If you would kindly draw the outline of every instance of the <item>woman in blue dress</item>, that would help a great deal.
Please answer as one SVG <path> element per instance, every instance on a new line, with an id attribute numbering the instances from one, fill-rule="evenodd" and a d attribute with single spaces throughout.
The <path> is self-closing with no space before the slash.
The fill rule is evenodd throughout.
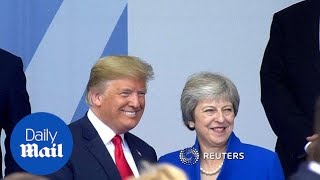
<path id="1" fill-rule="evenodd" d="M 238 92 L 234 84 L 227 78 L 218 74 L 207 72 L 200 72 L 189 77 L 186 83 L 181 96 L 181 108 L 184 125 L 189 129 L 196 132 L 196 140 L 193 146 L 174 152 L 165 155 L 159 158 L 159 162 L 166 162 L 174 165 L 184 170 L 190 180 L 204 180 L 208 179 L 229 180 L 283 180 L 284 178 L 282 169 L 277 154 L 264 148 L 248 144 L 242 143 L 233 131 L 234 127 L 234 120 L 238 111 L 240 100 Z"/>

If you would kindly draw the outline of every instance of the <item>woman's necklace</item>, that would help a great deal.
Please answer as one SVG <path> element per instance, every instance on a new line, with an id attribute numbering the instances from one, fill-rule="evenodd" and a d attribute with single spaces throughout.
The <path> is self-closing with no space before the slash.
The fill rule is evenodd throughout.
<path id="1" fill-rule="evenodd" d="M 221 169 L 223 165 L 223 161 L 215 170 L 212 171 L 208 171 L 204 170 L 201 166 L 200 169 L 201 173 L 207 175 L 212 176 L 218 173 Z"/>

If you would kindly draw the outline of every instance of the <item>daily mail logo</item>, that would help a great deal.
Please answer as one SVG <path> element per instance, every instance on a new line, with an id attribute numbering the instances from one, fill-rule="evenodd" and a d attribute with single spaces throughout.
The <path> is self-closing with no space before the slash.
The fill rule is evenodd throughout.
<path id="1" fill-rule="evenodd" d="M 52 114 L 42 112 L 40 113 L 36 113 L 29 115 L 24 118 L 17 124 L 12 133 L 10 145 L 13 157 L 19 165 L 23 169 L 33 174 L 44 175 L 52 173 L 58 170 L 64 166 L 70 158 L 73 146 L 72 136 L 68 127 L 63 120 L 56 116 Z"/>
<path id="2" fill-rule="evenodd" d="M 44 141 L 51 142 L 52 146 L 50 147 L 44 147 L 40 149 L 39 148 L 38 144 L 34 143 L 30 144 L 30 143 L 20 145 L 21 149 L 21 156 L 24 157 L 35 157 L 35 158 L 39 157 L 43 158 L 46 157 L 50 158 L 51 157 L 63 157 L 63 153 L 62 149 L 63 145 L 61 143 L 59 144 L 54 143 L 56 136 L 57 138 L 58 130 L 53 133 L 48 129 L 44 129 L 42 133 L 42 131 L 36 131 L 30 128 L 27 128 L 25 134 L 26 134 L 26 138 L 25 138 L 27 142 L 31 142 L 35 140 L 35 141 L 40 142 Z"/>

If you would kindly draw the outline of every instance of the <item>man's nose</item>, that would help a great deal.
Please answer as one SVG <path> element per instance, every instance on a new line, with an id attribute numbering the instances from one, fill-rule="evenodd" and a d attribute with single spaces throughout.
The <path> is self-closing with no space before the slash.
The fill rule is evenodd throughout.
<path id="1" fill-rule="evenodd" d="M 129 106 L 131 106 L 136 108 L 140 106 L 140 103 L 138 94 L 132 94 L 129 101 Z"/>

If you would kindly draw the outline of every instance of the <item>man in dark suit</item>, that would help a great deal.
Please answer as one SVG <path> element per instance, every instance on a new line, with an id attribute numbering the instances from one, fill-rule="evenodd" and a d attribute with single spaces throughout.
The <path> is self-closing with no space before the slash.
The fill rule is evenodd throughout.
<path id="1" fill-rule="evenodd" d="M 22 170 L 13 159 L 10 148 L 10 140 L 12 131 L 15 126 L 22 118 L 31 113 L 29 98 L 28 94 L 26 90 L 26 80 L 25 75 L 23 71 L 22 59 L 4 50 L 0 49 L 0 129 L 4 129 L 6 134 L 6 138 L 4 143 L 6 152 L 4 160 L 6 168 L 5 169 L 5 175 Z M 0 161 L 0 167 L 2 171 L 2 161 Z M 0 160 L 2 155 L 0 152 Z"/>
<path id="2" fill-rule="evenodd" d="M 319 180 L 320 178 L 320 161 L 312 161 L 308 162 L 302 163 L 298 170 L 296 174 L 294 174 L 291 178 L 290 176 L 290 180 Z M 320 147 L 320 143 L 317 143 L 319 147 Z M 319 153 L 320 152 L 320 148 L 318 148 Z"/>
<path id="3" fill-rule="evenodd" d="M 140 163 L 143 160 L 151 162 L 156 162 L 157 158 L 155 150 L 141 139 L 128 132 L 132 129 L 139 123 L 145 107 L 145 97 L 147 90 L 147 81 L 153 78 L 153 71 L 151 66 L 138 58 L 129 56 L 109 56 L 98 61 L 91 70 L 90 78 L 87 87 L 86 100 L 90 107 L 88 113 L 81 119 L 69 125 L 73 137 L 74 145 L 72 154 L 70 159 L 64 167 L 55 173 L 49 175 L 50 179 L 92 179 L 115 180 L 125 179 L 126 177 L 139 175 Z"/>
<path id="4" fill-rule="evenodd" d="M 293 175 L 290 179 L 291 180 L 319 180 L 320 178 L 320 139 L 317 139 L 310 145 L 308 153 L 308 161 L 304 163 L 299 167 L 298 172 Z M 317 102 L 315 120 L 315 133 L 319 135 L 320 135 L 320 97 Z"/>
<path id="5" fill-rule="evenodd" d="M 314 134 L 313 130 L 314 108 L 316 97 L 320 96 L 320 63 L 319 40 L 319 24 L 320 4 L 320 0 L 307 0 L 291 6 L 279 12 L 274 15 L 271 27 L 270 38 L 264 54 L 263 60 L 260 73 L 261 83 L 261 101 L 264 107 L 267 117 L 272 128 L 277 137 L 276 149 L 283 167 L 286 177 L 295 172 L 300 162 L 305 161 L 306 153 L 304 148 L 307 143 L 306 138 Z"/>

